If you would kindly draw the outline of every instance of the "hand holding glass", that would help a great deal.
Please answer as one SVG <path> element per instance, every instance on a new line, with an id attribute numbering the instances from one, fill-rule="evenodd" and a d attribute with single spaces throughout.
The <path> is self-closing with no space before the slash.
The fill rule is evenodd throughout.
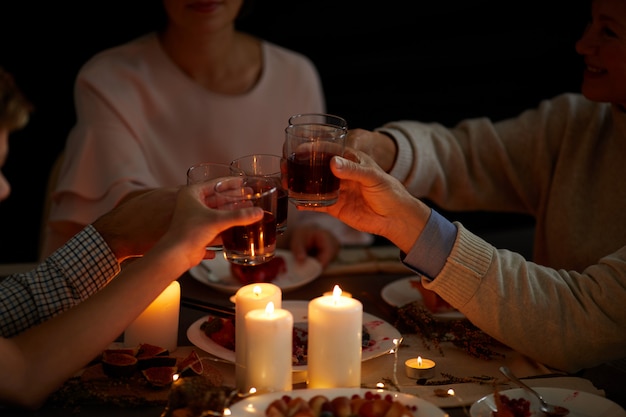
<path id="1" fill-rule="evenodd" d="M 224 255 L 227 260 L 232 263 L 246 265 L 257 265 L 268 261 L 274 257 L 275 253 L 277 232 L 276 227 L 277 189 L 273 180 L 260 177 L 241 176 L 222 179 L 216 183 L 215 188 L 217 200 L 217 208 L 223 210 L 235 210 L 251 206 L 261 207 L 264 211 L 264 216 L 262 220 L 246 226 L 236 226 L 226 230 L 221 233 Z"/>
<path id="2" fill-rule="evenodd" d="M 343 156 L 347 131 L 347 122 L 340 117 L 326 114 L 302 114 L 293 116 L 289 120 L 289 125 L 286 129 L 287 179 L 289 200 L 296 205 L 313 207 L 328 206 L 334 204 L 338 199 L 340 181 L 332 172 L 330 168 L 330 161 L 334 155 Z"/>

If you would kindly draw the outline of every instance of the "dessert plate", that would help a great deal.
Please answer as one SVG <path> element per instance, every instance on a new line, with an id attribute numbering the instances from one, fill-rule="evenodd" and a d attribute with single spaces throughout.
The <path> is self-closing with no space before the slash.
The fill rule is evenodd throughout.
<path id="1" fill-rule="evenodd" d="M 330 400 L 340 396 L 344 396 L 350 398 L 355 394 L 365 398 L 366 392 L 372 392 L 384 398 L 388 395 L 392 397 L 394 401 L 398 401 L 408 407 L 414 407 L 416 411 L 412 412 L 414 417 L 445 417 L 449 415 L 444 411 L 426 400 L 407 394 L 382 390 L 377 390 L 357 388 L 330 388 L 328 389 L 312 389 L 277 392 L 248 397 L 231 406 L 230 411 L 232 416 L 265 417 L 265 411 L 272 402 L 285 396 L 293 398 L 301 398 L 307 401 L 317 395 L 322 395 L 326 397 Z"/>
<path id="2" fill-rule="evenodd" d="M 363 325 L 366 329 L 369 335 L 369 341 L 368 346 L 362 349 L 362 362 L 389 353 L 396 345 L 396 341 L 402 337 L 396 328 L 385 321 L 367 313 L 363 313 Z M 187 331 L 187 336 L 191 343 L 203 350 L 220 358 L 231 362 L 235 362 L 235 352 L 220 345 L 207 336 L 201 328 L 202 324 L 206 321 L 209 316 L 204 316 L 192 324 Z M 298 328 L 303 328 L 303 324 L 308 322 L 308 301 L 282 301 L 282 308 L 290 311 L 293 315 L 294 321 L 294 325 L 299 324 Z M 293 366 L 293 371 L 306 371 L 306 365 Z"/>
<path id="3" fill-rule="evenodd" d="M 582 391 L 558 388 L 542 387 L 533 387 L 544 399 L 548 403 L 568 408 L 570 412 L 567 417 L 626 417 L 626 411 L 617 404 L 603 397 Z M 493 393 L 475 402 L 470 409 L 470 417 L 492 417 L 492 412 L 496 410 Z M 532 417 L 542 417 L 546 415 L 539 410 L 539 401 L 533 396 L 520 388 L 515 389 L 505 390 L 500 392 L 501 395 L 505 395 L 511 399 L 518 399 L 522 398 L 528 400 L 531 404 L 530 408 Z"/>
<path id="4" fill-rule="evenodd" d="M 230 268 L 230 264 L 219 252 L 214 259 L 201 261 L 202 265 L 195 266 L 189 270 L 191 276 L 200 282 L 210 287 L 229 294 L 234 294 L 243 284 L 231 274 Z M 278 249 L 275 256 L 280 256 L 285 260 L 286 268 L 286 272 L 280 274 L 271 282 L 281 288 L 283 292 L 300 287 L 310 282 L 319 276 L 323 270 L 322 266 L 316 259 L 309 257 L 302 263 L 296 262 L 294 257 L 290 251 L 282 250 Z"/>
<path id="5" fill-rule="evenodd" d="M 381 296 L 385 302 L 394 307 L 400 307 L 415 301 L 421 302 L 423 299 L 419 290 L 413 286 L 411 282 L 420 278 L 416 276 L 409 276 L 411 277 L 402 278 L 387 284 L 381 291 Z M 437 313 L 431 313 L 433 317 L 443 320 L 461 320 L 466 317 L 460 312 L 455 310 L 453 311 L 449 311 Z"/>

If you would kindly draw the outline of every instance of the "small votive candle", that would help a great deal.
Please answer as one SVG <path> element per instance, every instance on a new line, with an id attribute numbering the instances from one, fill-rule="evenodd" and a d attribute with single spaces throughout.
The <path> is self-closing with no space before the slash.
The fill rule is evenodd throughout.
<path id="1" fill-rule="evenodd" d="M 180 301 L 180 286 L 177 281 L 173 281 L 129 326 L 126 330 L 124 336 L 124 345 L 130 347 L 134 347 L 144 343 L 150 344 L 162 347 L 167 349 L 171 352 L 177 349 L 179 321 Z"/>
<path id="2" fill-rule="evenodd" d="M 433 360 L 421 358 L 421 355 L 416 358 L 411 358 L 405 361 L 405 369 L 407 377 L 414 379 L 429 379 L 435 377 L 435 368 L 436 364 Z"/>

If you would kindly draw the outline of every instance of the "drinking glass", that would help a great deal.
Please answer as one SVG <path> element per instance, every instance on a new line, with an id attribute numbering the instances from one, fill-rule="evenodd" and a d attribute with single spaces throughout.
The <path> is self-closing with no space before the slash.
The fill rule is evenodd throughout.
<path id="1" fill-rule="evenodd" d="M 187 181 L 187 185 L 195 184 L 220 178 L 239 175 L 239 173 L 232 171 L 229 164 L 214 163 L 210 162 L 205 162 L 194 165 L 188 168 L 186 175 Z"/>
<path id="2" fill-rule="evenodd" d="M 186 175 L 187 181 L 187 185 L 195 184 L 217 179 L 240 175 L 242 173 L 233 170 L 229 164 L 225 164 L 208 162 L 193 165 L 188 168 Z M 208 245 L 206 249 L 214 251 L 222 251 L 222 245 Z"/>
<path id="3" fill-rule="evenodd" d="M 224 256 L 230 263 L 245 265 L 257 265 L 268 261 L 274 257 L 276 246 L 276 235 L 277 187 L 272 179 L 250 176 L 229 177 L 218 181 L 215 186 L 217 201 L 217 208 L 223 210 L 235 210 L 251 206 L 261 207 L 264 211 L 263 219 L 252 224 L 244 226 L 235 226 L 221 232 Z"/>
<path id="4" fill-rule="evenodd" d="M 340 181 L 332 172 L 330 168 L 330 159 L 336 155 L 343 156 L 347 131 L 347 123 L 342 117 L 326 114 L 300 114 L 291 117 L 286 132 L 287 178 L 289 200 L 296 205 L 313 207 L 328 206 L 334 204 L 338 199 Z"/>
<path id="5" fill-rule="evenodd" d="M 269 154 L 253 154 L 240 157 L 231 162 L 231 167 L 247 176 L 257 176 L 269 179 L 273 181 L 277 189 L 277 211 L 276 215 L 277 231 L 280 235 L 285 232 L 287 226 L 288 208 L 288 197 L 287 192 L 283 187 L 281 181 L 281 165 L 284 160 L 281 156 Z"/>

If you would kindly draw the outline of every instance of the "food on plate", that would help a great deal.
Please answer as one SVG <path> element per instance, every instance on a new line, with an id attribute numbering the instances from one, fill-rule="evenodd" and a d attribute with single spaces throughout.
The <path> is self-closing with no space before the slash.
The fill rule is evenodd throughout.
<path id="1" fill-rule="evenodd" d="M 231 351 L 235 350 L 235 317 L 226 318 L 210 316 L 199 326 L 202 332 L 215 343 Z M 292 366 L 303 366 L 307 364 L 308 325 L 305 321 L 298 323 L 294 323 L 293 329 L 292 340 L 293 345 L 292 352 Z M 362 332 L 362 346 L 366 349 L 372 342 L 370 334 L 364 325 Z"/>
<path id="2" fill-rule="evenodd" d="M 356 394 L 351 397 L 341 396 L 330 399 L 322 395 L 316 395 L 307 401 L 300 397 L 285 396 L 270 403 L 265 412 L 265 417 L 285 417 L 289 416 L 312 417 L 412 417 L 417 409 L 415 406 L 407 406 L 396 400 L 389 394 L 383 395 L 369 391 L 362 396 Z"/>
<path id="3" fill-rule="evenodd" d="M 280 256 L 275 256 L 274 258 L 264 263 L 256 265 L 248 265 L 230 264 L 231 274 L 244 285 L 255 283 L 271 282 L 279 275 L 287 271 L 286 263 L 284 258 Z"/>
<path id="4" fill-rule="evenodd" d="M 494 392 L 494 400 L 496 407 L 496 411 L 491 412 L 493 417 L 527 417 L 531 416 L 530 406 L 530 402 L 523 398 L 515 399 L 511 399 L 507 396 Z"/>
<path id="5" fill-rule="evenodd" d="M 414 279 L 410 281 L 411 287 L 419 291 L 423 299 L 423 303 L 428 309 L 432 313 L 443 313 L 457 310 L 444 300 L 436 293 L 423 287 L 420 279 Z"/>

